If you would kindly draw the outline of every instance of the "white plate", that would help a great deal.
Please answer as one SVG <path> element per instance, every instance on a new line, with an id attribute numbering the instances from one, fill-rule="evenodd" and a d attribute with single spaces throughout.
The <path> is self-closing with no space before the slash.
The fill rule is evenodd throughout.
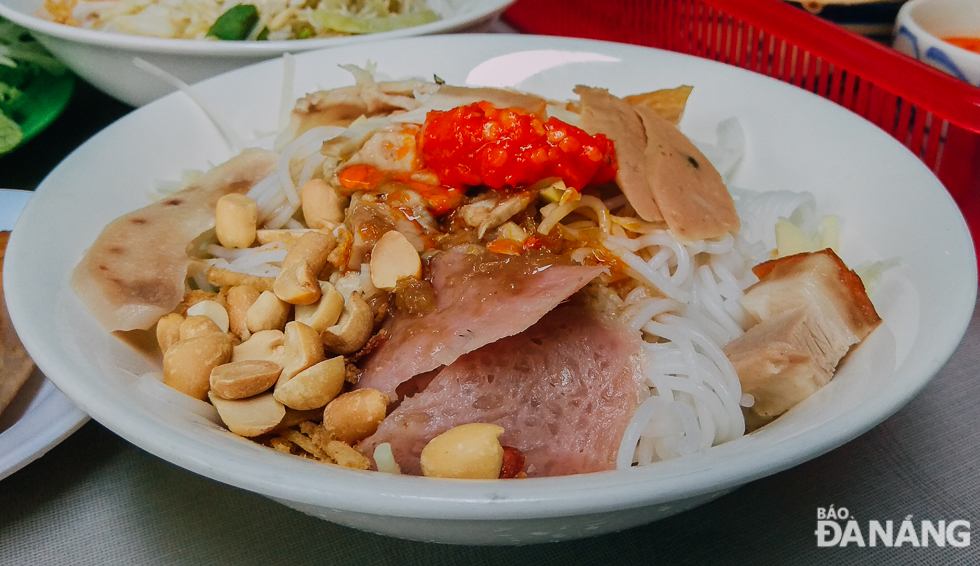
<path id="1" fill-rule="evenodd" d="M 39 370 L 35 369 L 22 388 L 0 416 L 0 479 L 7 477 L 41 456 L 70 435 L 87 421 L 88 416 L 72 404 Z M 0 190 L 0 230 L 11 230 L 24 205 L 33 193 L 26 191 Z"/>
<path id="2" fill-rule="evenodd" d="M 187 83 L 193 83 L 229 70 L 281 55 L 325 48 L 421 35 L 469 31 L 485 31 L 514 0 L 429 0 L 428 5 L 442 17 L 439 21 L 381 33 L 328 38 L 253 42 L 180 40 L 110 33 L 58 24 L 36 17 L 35 13 L 43 0 L 3 0 L 0 4 L 0 15 L 28 29 L 43 45 L 77 74 L 104 92 L 128 104 L 139 106 L 175 90 L 175 86 L 134 67 L 133 60 L 136 56 L 166 71 Z"/>
<path id="3" fill-rule="evenodd" d="M 79 148 L 50 174 L 26 208 L 8 251 L 7 292 L 16 299 L 10 313 L 27 347 L 42 368 L 75 403 L 113 431 L 154 454 L 202 475 L 256 492 L 329 520 L 390 535 L 445 542 L 490 544 L 554 540 L 599 534 L 654 520 L 700 504 L 742 484 L 804 462 L 867 431 L 909 401 L 945 363 L 966 331 L 977 292 L 976 259 L 965 221 L 940 183 L 914 156 L 884 132 L 830 102 L 774 80 L 711 61 L 634 46 L 549 37 L 468 35 L 438 36 L 366 44 L 298 55 L 295 94 L 354 82 L 338 65 L 376 63 L 378 73 L 392 77 L 437 75 L 452 84 L 510 86 L 565 100 L 579 82 L 604 87 L 621 95 L 686 84 L 695 86 L 681 128 L 694 138 L 712 142 L 718 121 L 737 115 L 747 136 L 747 153 L 733 183 L 743 188 L 808 190 L 817 196 L 819 212 L 840 214 L 844 259 L 853 265 L 868 259 L 901 258 L 872 296 L 885 322 L 828 386 L 765 429 L 695 456 L 619 472 L 507 482 L 452 482 L 348 471 L 283 455 L 232 436 L 204 418 L 166 402 L 138 384 L 137 375 L 157 367 L 99 328 L 68 286 L 70 271 L 104 226 L 114 218 L 147 204 L 156 181 L 178 179 L 183 170 L 209 168 L 233 155 L 224 138 L 184 94 L 169 96 L 131 113 Z M 197 90 L 245 136 L 277 127 L 282 62 L 275 59 L 200 83 Z"/>

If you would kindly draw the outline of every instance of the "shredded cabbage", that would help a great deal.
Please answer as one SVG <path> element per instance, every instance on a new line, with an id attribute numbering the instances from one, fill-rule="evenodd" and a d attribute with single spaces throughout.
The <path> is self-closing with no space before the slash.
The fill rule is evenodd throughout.
<path id="1" fill-rule="evenodd" d="M 45 0 L 37 16 L 59 23 L 96 30 L 163 38 L 226 40 L 279 40 L 342 36 L 383 32 L 420 25 L 438 20 L 440 16 L 424 4 L 424 0 L 251 0 L 244 2 L 237 0 Z M 246 22 L 236 15 L 245 6 L 253 8 L 258 14 L 257 22 L 252 17 Z M 231 22 L 234 33 L 216 32 L 214 25 L 220 18 L 223 30 Z"/>

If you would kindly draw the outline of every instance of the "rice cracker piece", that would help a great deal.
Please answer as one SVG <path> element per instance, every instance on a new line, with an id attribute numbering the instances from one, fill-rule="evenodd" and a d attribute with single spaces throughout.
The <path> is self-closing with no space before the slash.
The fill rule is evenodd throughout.
<path id="1" fill-rule="evenodd" d="M 10 320 L 3 294 L 2 276 L 0 279 L 0 413 L 4 410 L 33 371 L 34 365 L 19 339 Z M 2 273 L 3 261 L 10 231 L 2 231 L 0 235 L 0 273 Z"/>

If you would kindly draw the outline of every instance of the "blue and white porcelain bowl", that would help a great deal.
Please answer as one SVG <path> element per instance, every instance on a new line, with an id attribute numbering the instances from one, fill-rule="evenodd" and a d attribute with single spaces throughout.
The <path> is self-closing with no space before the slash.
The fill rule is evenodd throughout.
<path id="1" fill-rule="evenodd" d="M 980 0 L 911 0 L 902 7 L 897 18 L 892 46 L 898 51 L 976 86 L 980 86 L 980 54 L 949 44 L 943 38 L 956 37 L 980 37 Z"/>

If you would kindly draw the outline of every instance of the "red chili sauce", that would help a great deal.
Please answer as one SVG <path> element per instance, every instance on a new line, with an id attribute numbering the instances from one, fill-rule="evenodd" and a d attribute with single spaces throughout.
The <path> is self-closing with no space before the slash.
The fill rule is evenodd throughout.
<path id="1" fill-rule="evenodd" d="M 600 184 L 614 180 L 617 166 L 612 142 L 602 134 L 591 136 L 582 130 L 552 117 L 546 121 L 533 114 L 514 108 L 498 109 L 484 101 L 444 112 L 430 111 L 419 137 L 419 148 L 425 167 L 433 171 L 444 184 L 455 187 L 479 186 L 484 185 L 497 190 L 526 187 L 545 178 L 560 177 L 568 187 L 580 190 L 587 186 Z"/>
<path id="2" fill-rule="evenodd" d="M 442 215 L 461 205 L 467 187 L 486 186 L 499 191 L 520 190 L 546 178 L 560 178 L 567 187 L 578 190 L 614 180 L 617 170 L 613 141 L 601 134 L 591 136 L 582 130 L 552 117 L 546 121 L 535 115 L 517 108 L 498 109 L 488 102 L 481 102 L 447 111 L 430 111 L 415 139 L 417 162 L 412 173 L 383 172 L 369 165 L 351 165 L 337 175 L 341 185 L 349 191 L 382 191 L 392 183 L 407 186 L 424 198 L 433 214 Z M 435 179 L 420 180 L 434 175 Z"/>

